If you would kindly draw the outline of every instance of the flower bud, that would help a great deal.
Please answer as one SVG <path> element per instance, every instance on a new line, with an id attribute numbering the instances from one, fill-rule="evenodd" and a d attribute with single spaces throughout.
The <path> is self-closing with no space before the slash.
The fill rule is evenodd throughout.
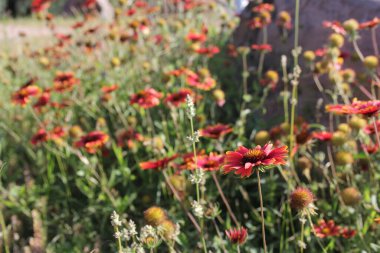
<path id="1" fill-rule="evenodd" d="M 359 29 L 359 23 L 354 19 L 348 19 L 350 20 L 346 20 L 343 24 L 343 27 L 347 32 L 352 33 Z"/>
<path id="2" fill-rule="evenodd" d="M 161 208 L 156 206 L 153 206 L 149 208 L 144 212 L 144 218 L 147 224 L 154 226 L 156 226 L 160 225 L 163 221 L 167 219 L 167 216 L 165 210 Z"/>
<path id="3" fill-rule="evenodd" d="M 338 125 L 338 130 L 346 134 L 350 134 L 351 133 L 351 129 L 349 125 L 350 124 L 342 123 Z"/>
<path id="4" fill-rule="evenodd" d="M 335 160 L 337 165 L 342 166 L 349 165 L 353 163 L 354 163 L 354 159 L 351 153 L 343 151 L 338 151 L 335 155 Z"/>
<path id="5" fill-rule="evenodd" d="M 344 44 L 344 37 L 342 35 L 335 33 L 333 34 L 331 34 L 329 38 L 329 42 L 332 47 L 336 47 L 341 48 Z"/>
<path id="6" fill-rule="evenodd" d="M 304 170 L 313 168 L 312 167 L 312 161 L 306 157 L 304 156 L 303 156 L 299 158 L 297 162 L 298 163 L 298 167 L 303 171 Z"/>
<path id="7" fill-rule="evenodd" d="M 268 131 L 262 130 L 260 132 L 259 130 L 255 136 L 254 141 L 257 145 L 265 145 L 270 139 L 270 135 Z"/>
<path id="8" fill-rule="evenodd" d="M 161 232 L 164 239 L 168 241 L 175 239 L 177 227 L 175 223 L 168 219 L 162 222 L 159 227 Z"/>
<path id="9" fill-rule="evenodd" d="M 333 133 L 332 140 L 333 145 L 337 146 L 341 146 L 342 145 L 346 142 L 347 138 L 346 139 L 346 134 L 341 131 L 337 131 Z"/>
<path id="10" fill-rule="evenodd" d="M 113 57 L 111 61 L 111 63 L 113 67 L 117 67 L 120 66 L 121 62 L 119 58 L 115 57 Z"/>
<path id="11" fill-rule="evenodd" d="M 73 138 L 78 138 L 83 135 L 83 132 L 80 126 L 76 125 L 72 126 L 69 130 L 69 135 Z"/>
<path id="12" fill-rule="evenodd" d="M 347 187 L 349 188 L 345 188 L 341 193 L 341 196 L 344 203 L 349 206 L 354 206 L 360 203 L 362 197 L 361 194 L 356 188 L 352 187 Z"/>
<path id="13" fill-rule="evenodd" d="M 349 121 L 349 123 L 348 123 L 350 127 L 356 130 L 359 130 L 366 126 L 367 124 L 366 120 L 357 116 L 353 116 Z"/>
<path id="14" fill-rule="evenodd" d="M 378 64 L 378 58 L 375 56 L 367 56 L 366 58 L 365 56 L 364 63 L 365 67 L 367 67 L 369 69 L 373 69 L 377 68 Z"/>
<path id="15" fill-rule="evenodd" d="M 306 61 L 311 62 L 315 59 L 315 53 L 313 51 L 309 50 L 304 52 L 303 56 Z"/>

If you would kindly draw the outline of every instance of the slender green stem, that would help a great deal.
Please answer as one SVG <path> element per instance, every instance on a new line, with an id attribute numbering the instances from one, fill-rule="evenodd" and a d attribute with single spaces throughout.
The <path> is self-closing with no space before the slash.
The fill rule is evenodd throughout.
<path id="1" fill-rule="evenodd" d="M 300 240 L 302 245 L 300 245 L 300 249 L 301 253 L 303 253 L 304 249 L 304 244 L 303 246 L 304 242 L 304 224 L 306 223 L 301 221 L 301 236 Z"/>
<path id="2" fill-rule="evenodd" d="M 196 150 L 194 135 L 194 126 L 192 117 L 189 117 L 190 121 L 191 130 L 192 144 L 194 159 L 196 167 L 196 169 L 195 173 L 199 174 L 200 173 L 200 169 L 198 167 L 197 153 Z M 204 252 L 207 253 L 207 248 L 206 243 L 204 237 L 204 227 L 203 218 L 200 219 L 201 227 L 201 239 L 203 247 Z M 199 182 L 196 182 L 196 188 L 197 202 L 200 203 L 200 189 Z"/>
<path id="3" fill-rule="evenodd" d="M 3 213 L 2 207 L 0 207 L 0 220 L 2 232 L 3 236 L 2 236 L 4 243 L 5 251 L 6 253 L 10 253 L 10 248 L 8 238 L 7 228 L 5 222 L 4 218 Z"/>
<path id="4" fill-rule="evenodd" d="M 240 253 L 240 246 L 241 245 L 237 244 L 237 253 Z"/>
<path id="5" fill-rule="evenodd" d="M 117 237 L 118 245 L 118 253 L 122 253 L 123 251 L 122 243 L 121 241 L 121 237 L 119 236 Z M 117 226 L 114 226 L 115 234 L 119 234 L 119 230 Z"/>
<path id="6" fill-rule="evenodd" d="M 259 59 L 258 72 L 258 79 L 260 80 L 262 76 L 263 66 L 264 66 L 265 54 L 266 54 L 265 50 L 262 50 L 260 53 Z M 262 43 L 265 44 L 267 44 L 267 36 L 268 38 L 267 32 L 267 28 L 264 26 L 262 30 L 263 32 L 263 39 Z"/>
<path id="7" fill-rule="evenodd" d="M 264 253 L 268 252 L 267 251 L 266 241 L 265 232 L 265 221 L 264 217 L 263 202 L 261 187 L 260 172 L 259 170 L 256 170 L 258 182 L 258 186 L 260 202 L 261 219 L 262 231 L 262 237 L 263 241 Z"/>
<path id="8" fill-rule="evenodd" d="M 307 213 L 307 217 L 312 230 L 314 234 L 315 235 L 316 235 L 316 231 L 315 231 L 313 223 L 311 217 L 310 213 Z M 327 253 L 325 249 L 320 240 L 316 237 L 316 239 L 319 245 L 324 253 Z"/>

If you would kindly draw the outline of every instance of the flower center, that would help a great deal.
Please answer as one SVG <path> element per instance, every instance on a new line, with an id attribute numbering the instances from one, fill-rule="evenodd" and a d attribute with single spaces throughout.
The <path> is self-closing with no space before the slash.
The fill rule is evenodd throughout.
<path id="1" fill-rule="evenodd" d="M 246 153 L 245 153 L 242 160 L 244 164 L 248 162 L 251 163 L 255 163 L 265 158 L 266 155 L 264 151 L 260 149 L 251 149 Z"/>

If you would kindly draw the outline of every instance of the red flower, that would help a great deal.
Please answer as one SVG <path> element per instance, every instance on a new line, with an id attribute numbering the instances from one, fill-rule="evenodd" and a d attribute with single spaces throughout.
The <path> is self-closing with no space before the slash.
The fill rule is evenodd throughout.
<path id="1" fill-rule="evenodd" d="M 95 8 L 96 6 L 97 0 L 86 0 L 83 4 L 84 7 L 91 9 L 91 8 Z"/>
<path id="2" fill-rule="evenodd" d="M 119 86 L 116 84 L 112 84 L 114 85 L 107 86 L 103 86 L 101 89 L 103 93 L 110 93 L 114 91 L 118 90 Z"/>
<path id="3" fill-rule="evenodd" d="M 329 132 L 323 131 L 319 132 L 313 132 L 312 134 L 312 138 L 317 139 L 321 141 L 330 141 L 332 138 L 333 134 Z"/>
<path id="4" fill-rule="evenodd" d="M 92 154 L 96 153 L 96 151 L 104 146 L 107 141 L 108 141 L 109 137 L 108 135 L 101 131 L 93 131 L 84 136 L 78 141 L 75 144 L 76 147 L 81 148 L 81 147 L 85 148 L 88 153 Z"/>
<path id="5" fill-rule="evenodd" d="M 204 33 L 201 33 L 189 32 L 186 37 L 186 40 L 191 42 L 194 43 L 199 42 L 201 43 L 206 41 L 207 37 Z"/>
<path id="6" fill-rule="evenodd" d="M 186 76 L 186 81 L 188 85 L 199 89 L 207 91 L 215 87 L 216 85 L 216 81 L 211 77 L 210 77 L 208 73 L 204 74 L 199 74 L 195 73 L 192 71 L 188 70 L 189 71 L 186 71 L 187 78 Z"/>
<path id="7" fill-rule="evenodd" d="M 79 82 L 79 80 L 75 78 L 74 73 L 72 72 L 57 72 L 57 73 L 54 79 L 54 90 L 58 92 L 60 92 L 69 91 L 73 89 L 74 85 L 78 84 Z"/>
<path id="8" fill-rule="evenodd" d="M 135 141 L 142 142 L 144 139 L 142 135 L 133 129 L 131 128 L 129 129 L 120 131 L 117 135 L 117 142 L 118 146 L 123 147 L 127 146 L 129 148 L 133 148 L 135 144 Z"/>
<path id="9" fill-rule="evenodd" d="M 178 107 L 182 104 L 186 102 L 186 99 L 188 95 L 192 96 L 193 95 L 193 91 L 189 89 L 185 88 L 183 88 L 178 91 L 179 92 L 168 94 L 167 95 L 165 99 L 165 103 L 173 106 Z"/>
<path id="10" fill-rule="evenodd" d="M 195 50 L 195 52 L 199 54 L 206 55 L 209 57 L 213 57 L 214 55 L 219 53 L 220 51 L 220 49 L 216 46 L 211 46 L 207 47 L 202 47 L 198 49 Z"/>
<path id="11" fill-rule="evenodd" d="M 325 54 L 326 56 L 327 50 L 326 48 L 322 48 L 320 49 L 316 49 L 314 52 L 316 56 L 323 57 Z"/>
<path id="12" fill-rule="evenodd" d="M 364 101 L 354 100 L 351 105 L 339 105 L 341 104 L 334 105 L 327 105 L 326 107 L 326 111 L 331 112 L 338 114 L 359 114 L 364 115 L 370 117 L 376 115 L 380 109 L 380 100 Z"/>
<path id="13" fill-rule="evenodd" d="M 272 46 L 269 44 L 254 44 L 250 46 L 252 47 L 251 48 L 254 50 L 267 52 L 271 52 L 272 50 Z"/>
<path id="14" fill-rule="evenodd" d="M 243 227 L 237 229 L 235 228 L 228 230 L 224 231 L 231 242 L 233 244 L 237 244 L 241 245 L 245 243 L 247 238 L 248 232 L 247 234 L 247 229 Z"/>
<path id="15" fill-rule="evenodd" d="M 343 228 L 340 233 L 341 233 L 340 235 L 344 238 L 349 239 L 355 236 L 356 235 L 356 231 L 355 229 Z"/>
<path id="16" fill-rule="evenodd" d="M 31 97 L 36 96 L 39 94 L 40 94 L 41 90 L 37 85 L 27 83 L 26 85 L 22 86 L 19 90 L 12 94 L 12 98 L 11 99 L 13 103 L 22 105 L 23 106 L 27 104 L 30 100 Z"/>
<path id="17" fill-rule="evenodd" d="M 374 124 L 369 124 L 362 130 L 367 134 L 375 134 L 376 132 L 374 126 Z M 379 130 L 380 128 L 380 121 L 376 121 L 376 125 Z"/>
<path id="18" fill-rule="evenodd" d="M 266 3 L 262 3 L 252 8 L 253 13 L 254 12 L 258 12 L 259 13 L 265 11 L 271 12 L 274 11 L 274 5 L 272 4 Z"/>
<path id="19" fill-rule="evenodd" d="M 41 110 L 40 109 L 48 104 L 50 100 L 50 92 L 44 91 L 38 99 L 36 103 L 32 106 L 37 110 Z"/>
<path id="20" fill-rule="evenodd" d="M 40 129 L 36 134 L 32 136 L 31 141 L 32 144 L 35 145 L 40 144 L 38 143 L 46 142 L 49 138 L 49 136 L 45 129 Z"/>
<path id="21" fill-rule="evenodd" d="M 366 22 L 364 22 L 359 25 L 359 29 L 373 28 L 380 24 L 380 19 L 376 17 L 371 20 Z"/>
<path id="22" fill-rule="evenodd" d="M 217 124 L 215 125 L 209 126 L 203 129 L 200 129 L 199 131 L 201 136 L 214 139 L 218 139 L 223 136 L 233 131 L 233 130 L 230 126 L 222 124 Z"/>
<path id="23" fill-rule="evenodd" d="M 63 127 L 59 126 L 55 127 L 49 134 L 49 137 L 52 139 L 57 139 L 62 137 L 66 134 Z"/>
<path id="24" fill-rule="evenodd" d="M 271 148 L 274 146 L 271 144 L 266 144 L 262 147 L 259 145 L 252 149 L 248 149 L 243 146 L 239 146 L 237 150 L 233 151 L 227 151 L 225 159 L 225 164 L 223 167 L 224 173 L 229 173 L 233 171 L 236 175 L 240 175 L 242 177 L 249 177 L 253 173 L 253 169 L 263 169 L 263 168 L 275 165 L 282 165 L 286 163 L 285 159 L 287 156 L 287 146 L 283 146 L 278 148 Z"/>
<path id="25" fill-rule="evenodd" d="M 224 161 L 224 155 L 220 155 L 213 153 L 208 154 L 210 155 L 203 155 L 198 157 L 197 160 L 197 167 L 202 169 L 206 171 L 214 171 L 219 170 L 222 165 Z"/>
<path id="26" fill-rule="evenodd" d="M 50 4 L 51 0 L 34 0 L 31 5 L 32 12 L 37 13 L 41 12 L 49 8 L 50 6 Z"/>
<path id="27" fill-rule="evenodd" d="M 325 28 L 329 28 L 333 30 L 336 33 L 344 35 L 346 34 L 346 32 L 343 27 L 341 23 L 337 21 L 325 21 L 322 23 Z"/>
<path id="28" fill-rule="evenodd" d="M 179 155 L 175 155 L 170 157 L 169 157 L 161 159 L 162 160 L 155 160 L 144 162 L 142 162 L 139 164 L 142 170 L 152 170 L 150 169 L 157 170 L 161 170 L 166 168 L 172 160 L 174 160 Z"/>
<path id="29" fill-rule="evenodd" d="M 318 223 L 318 225 L 314 225 L 314 229 L 317 237 L 322 238 L 333 236 L 336 236 L 340 234 L 340 226 L 337 226 L 333 220 L 330 220 L 326 222 L 325 220 L 319 220 Z"/>
<path id="30" fill-rule="evenodd" d="M 137 93 L 132 95 L 130 99 L 130 105 L 137 104 L 143 108 L 146 109 L 154 107 L 160 104 L 160 99 L 162 98 L 163 94 L 159 92 L 152 88 L 147 88 L 144 90 L 142 90 Z"/>
<path id="31" fill-rule="evenodd" d="M 377 144 L 375 146 L 374 144 L 370 145 L 362 144 L 362 146 L 363 150 L 364 150 L 369 154 L 373 154 L 377 152 L 379 148 Z"/>

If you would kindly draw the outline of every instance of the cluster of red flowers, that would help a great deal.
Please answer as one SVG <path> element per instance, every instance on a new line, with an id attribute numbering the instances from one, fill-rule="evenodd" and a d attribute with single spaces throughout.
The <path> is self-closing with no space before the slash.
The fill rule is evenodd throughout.
<path id="1" fill-rule="evenodd" d="M 379 112 L 380 108 L 380 100 L 363 101 L 355 100 L 351 103 L 353 104 L 345 105 L 327 105 L 326 107 L 326 111 L 331 112 L 338 114 L 345 114 L 347 115 L 358 114 L 370 117 L 375 115 Z"/>
<path id="2" fill-rule="evenodd" d="M 58 139 L 62 137 L 66 134 L 63 128 L 64 127 L 57 126 L 59 127 L 55 127 L 52 131 L 48 132 L 44 129 L 42 128 L 37 131 L 37 133 L 32 136 L 31 141 L 32 144 L 35 145 L 46 142 L 49 140 L 54 140 Z"/>
<path id="3" fill-rule="evenodd" d="M 332 220 L 328 220 L 327 222 L 324 220 L 319 220 L 317 225 L 314 225 L 314 230 L 316 234 L 317 237 L 322 238 L 330 237 L 335 236 L 341 236 L 344 238 L 348 239 L 354 237 L 356 234 L 356 230 L 345 227 L 346 228 L 341 228 L 340 226 L 336 225 L 334 221 Z"/>

